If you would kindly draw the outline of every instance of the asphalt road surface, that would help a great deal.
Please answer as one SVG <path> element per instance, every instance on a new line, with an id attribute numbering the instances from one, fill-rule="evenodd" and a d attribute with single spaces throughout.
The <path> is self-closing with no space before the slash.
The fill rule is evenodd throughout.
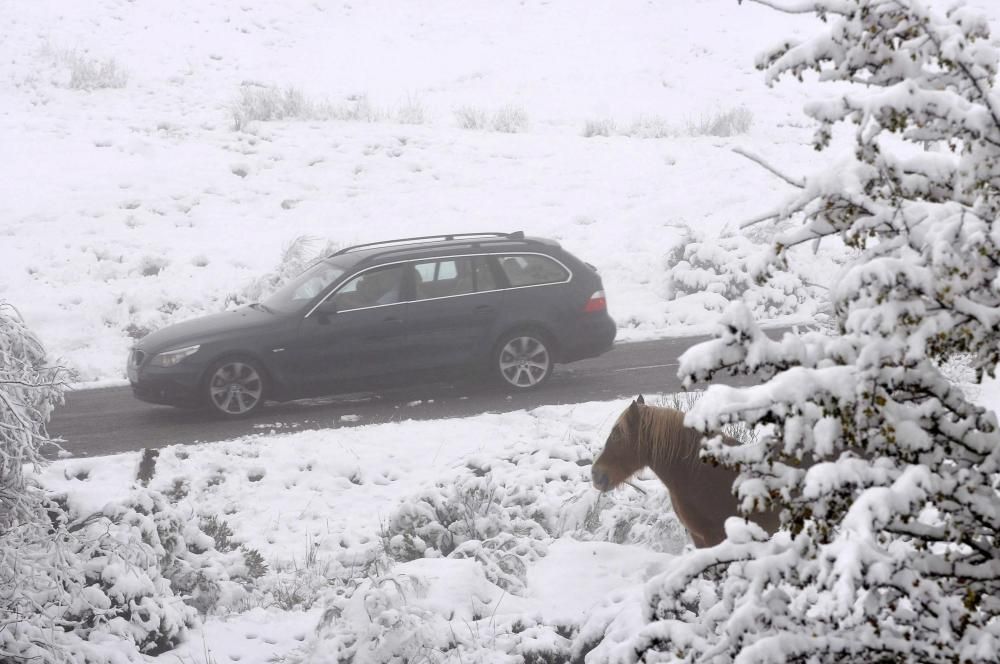
<path id="1" fill-rule="evenodd" d="M 679 355 L 687 348 L 705 338 L 686 337 L 616 345 L 611 351 L 600 357 L 558 367 L 549 382 L 532 393 L 511 395 L 500 389 L 480 386 L 436 384 L 401 388 L 378 394 L 340 396 L 267 405 L 259 414 L 238 421 L 219 420 L 210 413 L 150 405 L 134 399 L 128 386 L 67 392 L 64 405 L 54 411 L 48 430 L 70 456 L 97 456 L 177 444 L 215 441 L 253 434 L 355 426 L 411 419 L 425 420 L 468 416 L 488 412 L 505 412 L 547 405 L 614 399 L 645 393 L 673 392 L 682 388 L 676 376 Z M 727 379 L 732 384 L 751 384 L 754 379 Z"/>

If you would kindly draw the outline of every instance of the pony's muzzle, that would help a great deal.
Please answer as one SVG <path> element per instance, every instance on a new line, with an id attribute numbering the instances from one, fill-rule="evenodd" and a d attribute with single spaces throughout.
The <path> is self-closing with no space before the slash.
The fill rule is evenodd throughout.
<path id="1" fill-rule="evenodd" d="M 607 473 L 595 466 L 592 469 L 592 482 L 595 488 L 603 492 L 609 488 L 610 481 Z"/>

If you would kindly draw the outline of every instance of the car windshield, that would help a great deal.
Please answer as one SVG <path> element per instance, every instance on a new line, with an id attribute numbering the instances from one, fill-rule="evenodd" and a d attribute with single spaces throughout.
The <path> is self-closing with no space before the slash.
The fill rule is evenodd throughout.
<path id="1" fill-rule="evenodd" d="M 322 261 L 307 269 L 280 288 L 263 301 L 264 306 L 276 310 L 286 312 L 293 311 L 319 295 L 332 283 L 344 274 L 344 268 L 329 261 Z"/>

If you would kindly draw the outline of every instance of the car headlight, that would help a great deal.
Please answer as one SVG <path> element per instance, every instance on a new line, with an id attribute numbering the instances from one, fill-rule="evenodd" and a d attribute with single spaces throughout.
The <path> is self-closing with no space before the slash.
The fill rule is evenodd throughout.
<path id="1" fill-rule="evenodd" d="M 165 352 L 158 354 L 151 359 L 151 364 L 155 366 L 167 368 L 172 367 L 176 365 L 185 358 L 193 354 L 199 350 L 200 344 L 186 347 Z"/>

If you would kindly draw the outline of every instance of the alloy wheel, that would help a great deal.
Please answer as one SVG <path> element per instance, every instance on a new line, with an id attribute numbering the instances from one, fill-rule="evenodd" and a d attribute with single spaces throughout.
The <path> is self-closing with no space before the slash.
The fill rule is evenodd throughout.
<path id="1" fill-rule="evenodd" d="M 208 386 L 210 400 L 215 408 L 226 415 L 237 416 L 248 414 L 261 403 L 264 386 L 260 373 L 253 365 L 243 361 L 231 361 L 220 365 L 210 378 Z"/>
<path id="2" fill-rule="evenodd" d="M 509 385 L 522 389 L 535 387 L 545 380 L 551 368 L 551 358 L 548 350 L 543 342 L 532 336 L 523 335 L 511 338 L 501 349 L 498 360 L 498 367 L 501 375 Z"/>

